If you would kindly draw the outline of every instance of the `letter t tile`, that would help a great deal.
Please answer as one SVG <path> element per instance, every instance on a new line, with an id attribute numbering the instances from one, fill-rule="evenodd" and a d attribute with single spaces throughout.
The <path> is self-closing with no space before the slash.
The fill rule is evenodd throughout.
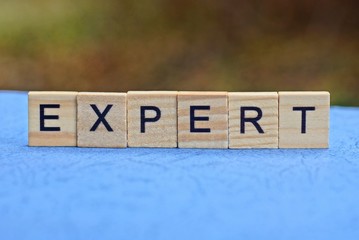
<path id="1" fill-rule="evenodd" d="M 279 92 L 279 148 L 328 148 L 329 144 L 329 122 L 330 100 L 330 96 L 329 92 Z"/>

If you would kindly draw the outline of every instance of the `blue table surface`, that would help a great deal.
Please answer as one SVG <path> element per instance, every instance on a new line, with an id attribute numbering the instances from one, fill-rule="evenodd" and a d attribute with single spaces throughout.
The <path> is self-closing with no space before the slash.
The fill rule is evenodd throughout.
<path id="1" fill-rule="evenodd" d="M 330 150 L 210 150 L 188 149 L 103 149 L 63 148 L 31 148 L 27 146 L 27 94 L 19 92 L 0 92 L 0 239 L 52 239 L 146 239 L 150 240 L 159 239 L 323 239 L 359 239 L 359 108 L 331 107 Z"/>

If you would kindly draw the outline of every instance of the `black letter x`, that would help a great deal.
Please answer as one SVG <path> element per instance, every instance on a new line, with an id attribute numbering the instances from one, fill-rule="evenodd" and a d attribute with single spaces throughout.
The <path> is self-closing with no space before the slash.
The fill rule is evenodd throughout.
<path id="1" fill-rule="evenodd" d="M 107 131 L 112 132 L 113 132 L 113 130 L 106 120 L 105 118 L 108 113 L 112 107 L 114 105 L 107 105 L 107 106 L 103 112 L 102 114 L 98 109 L 96 105 L 92 104 L 90 105 L 97 115 L 98 117 L 98 119 L 90 130 L 91 131 L 95 131 L 100 124 L 102 122 L 105 127 L 106 127 Z"/>

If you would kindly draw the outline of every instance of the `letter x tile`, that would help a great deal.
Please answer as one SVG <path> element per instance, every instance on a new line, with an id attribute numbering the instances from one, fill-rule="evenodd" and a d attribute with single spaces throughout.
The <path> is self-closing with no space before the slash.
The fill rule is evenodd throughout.
<path id="1" fill-rule="evenodd" d="M 126 119 L 127 121 L 126 104 L 126 93 L 91 93 L 82 92 L 77 96 L 78 112 L 77 126 L 78 140 L 78 147 L 98 147 L 119 148 L 123 148 L 127 147 L 127 126 Z"/>

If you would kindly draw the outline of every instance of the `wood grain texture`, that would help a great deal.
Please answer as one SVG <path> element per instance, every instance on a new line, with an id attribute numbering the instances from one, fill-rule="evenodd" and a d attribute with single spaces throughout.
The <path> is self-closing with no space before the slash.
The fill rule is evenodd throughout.
<path id="1" fill-rule="evenodd" d="M 29 109 L 28 122 L 29 125 L 28 130 L 28 142 L 29 146 L 77 146 L 76 135 L 76 102 L 77 92 L 29 92 L 28 97 L 28 111 Z M 44 115 L 56 115 L 60 119 L 46 119 L 44 123 L 45 128 L 59 127 L 61 131 L 40 131 L 40 105 L 44 104 L 59 105 L 59 108 L 44 108 Z"/>
<path id="2" fill-rule="evenodd" d="M 179 92 L 178 97 L 178 144 L 179 148 L 228 148 L 228 107 L 227 92 Z M 210 133 L 202 132 L 190 132 L 190 106 L 210 106 L 210 110 L 195 110 L 195 117 L 209 117 L 209 121 L 195 121 L 195 129 L 206 128 L 210 128 Z"/>
<path id="3" fill-rule="evenodd" d="M 328 148 L 329 144 L 329 122 L 330 100 L 330 94 L 327 92 L 279 92 L 279 148 Z M 302 111 L 293 111 L 293 107 L 315 107 L 315 111 L 306 111 L 306 132 L 302 134 Z"/>
<path id="4" fill-rule="evenodd" d="M 127 147 L 127 122 L 126 93 L 96 93 L 80 92 L 77 97 L 77 137 L 77 143 L 79 147 L 98 147 L 119 148 L 123 148 Z M 98 113 L 107 114 L 104 116 L 105 122 L 101 121 L 100 123 L 95 125 L 99 118 Z M 93 108 L 93 106 L 98 111 L 97 114 Z"/>
<path id="5" fill-rule="evenodd" d="M 228 93 L 229 105 L 229 148 L 278 148 L 278 92 L 234 92 L 232 93 Z M 264 133 L 260 133 L 253 123 L 249 122 L 245 122 L 243 132 L 245 133 L 241 133 L 241 107 L 258 107 L 262 112 L 262 118 L 257 122 Z M 248 118 L 256 118 L 259 113 L 253 110 L 247 110 L 243 117 Z"/>
<path id="6" fill-rule="evenodd" d="M 173 148 L 177 148 L 177 92 L 173 91 L 147 91 L 143 92 L 129 91 L 127 100 L 128 118 L 128 147 L 150 147 Z M 144 107 L 153 106 L 159 108 L 161 112 L 161 116 L 159 120 L 155 122 L 145 122 L 145 132 L 141 133 L 141 106 Z M 145 118 L 153 118 L 156 116 L 156 112 L 152 110 L 145 110 Z"/>

